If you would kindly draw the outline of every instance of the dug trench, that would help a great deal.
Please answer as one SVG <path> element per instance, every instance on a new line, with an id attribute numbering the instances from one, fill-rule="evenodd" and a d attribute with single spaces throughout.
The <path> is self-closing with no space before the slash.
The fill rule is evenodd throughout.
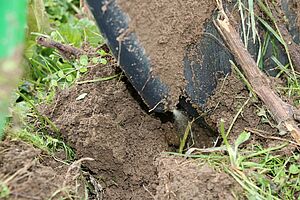
<path id="1" fill-rule="evenodd" d="M 58 127 L 63 137 L 76 151 L 78 159 L 88 157 L 95 161 L 84 162 L 84 166 L 95 176 L 104 190 L 104 199 L 150 199 L 154 196 L 158 199 L 195 199 L 210 195 L 209 199 L 231 195 L 230 190 L 235 187 L 235 183 L 228 175 L 216 172 L 207 166 L 201 166 L 195 162 L 191 162 L 183 159 L 165 155 L 162 153 L 176 150 L 178 143 L 177 127 L 172 123 L 173 119 L 172 115 L 160 116 L 149 114 L 137 97 L 133 89 L 124 80 L 115 79 L 110 81 L 78 85 L 58 94 L 52 106 L 48 107 L 45 112 Z M 109 66 L 97 66 L 83 79 L 87 80 L 114 75 L 119 70 Z M 212 146 L 212 140 L 207 140 L 207 144 L 203 144 L 203 136 L 199 143 L 205 147 Z M 79 100 L 78 96 L 86 94 L 85 98 Z M 224 183 L 214 187 L 216 182 Z M 189 193 L 192 186 L 193 194 Z"/>
<path id="2" fill-rule="evenodd" d="M 118 78 L 113 80 L 77 85 L 58 93 L 52 105 L 44 106 L 40 111 L 52 120 L 58 127 L 65 142 L 69 144 L 76 152 L 76 160 L 92 157 L 93 161 L 83 161 L 82 165 L 94 178 L 99 186 L 103 199 L 163 199 L 233 199 L 238 194 L 242 194 L 241 188 L 229 175 L 215 170 L 210 166 L 196 160 L 172 156 L 164 152 L 177 151 L 179 144 L 179 137 L 178 130 L 182 130 L 182 125 L 174 122 L 173 114 L 157 115 L 150 113 L 125 78 Z M 12 141 L 6 141 L 0 144 L 0 177 L 11 175 L 18 178 L 10 184 L 10 188 L 14 191 L 10 199 L 48 199 L 55 194 L 62 194 L 60 188 L 73 187 L 76 181 L 73 177 L 81 177 L 80 172 L 67 176 L 70 168 L 63 165 L 58 161 L 50 159 L 29 145 Z M 234 119 L 238 111 L 244 105 L 242 111 L 235 122 L 228 140 L 232 143 L 245 128 L 264 130 L 268 132 L 275 132 L 268 123 L 262 123 L 264 107 L 261 102 L 251 100 L 245 104 L 249 97 L 249 92 L 240 79 L 233 74 L 220 79 L 214 92 L 204 107 L 206 123 L 217 132 L 220 120 L 224 118 L 226 131 Z M 192 137 L 194 147 L 204 148 L 213 146 L 216 142 L 210 132 L 200 127 L 194 127 Z M 108 64 L 93 67 L 82 80 L 92 80 L 102 77 L 108 77 L 120 73 L 120 68 Z M 264 147 L 277 146 L 277 141 L 254 135 L 245 145 L 258 142 Z M 293 153 L 294 149 L 290 147 L 283 149 L 285 155 Z M 79 185 L 84 184 L 80 178 Z M 77 193 L 82 194 L 82 189 L 76 188 L 81 191 Z M 211 6 L 207 10 L 212 11 Z"/>
<path id="3" fill-rule="evenodd" d="M 71 145 L 76 151 L 78 160 L 87 157 L 95 159 L 93 161 L 83 162 L 84 167 L 95 177 L 103 189 L 103 199 L 220 199 L 234 199 L 234 195 L 242 193 L 239 185 L 227 174 L 216 171 L 210 166 L 196 160 L 177 157 L 168 154 L 164 152 L 177 151 L 179 142 L 178 129 L 172 115 L 159 116 L 154 114 L 150 114 L 126 80 L 117 78 L 109 81 L 77 85 L 67 90 L 61 91 L 52 105 L 43 111 L 58 126 L 65 141 Z M 220 119 L 225 119 L 225 125 L 227 129 L 238 111 L 245 102 L 249 96 L 249 92 L 242 82 L 234 74 L 220 80 L 213 96 L 208 100 L 206 108 L 208 114 L 205 118 L 212 127 L 216 128 Z M 233 142 L 243 130 L 248 127 L 271 131 L 271 127 L 267 124 L 261 124 L 261 118 L 256 115 L 261 102 L 249 102 L 244 108 L 233 127 L 229 140 Z M 198 148 L 212 147 L 214 137 L 209 138 L 207 130 L 197 127 L 192 130 L 194 142 Z M 107 77 L 119 73 L 119 68 L 109 66 L 97 66 L 91 70 L 84 80 L 91 80 L 101 77 Z M 277 145 L 267 140 L 259 138 L 255 138 L 247 144 L 255 141 L 266 147 Z M 293 152 L 292 148 L 287 148 L 284 153 Z M 87 94 L 83 99 L 77 98 L 83 94 Z"/>
<path id="4" fill-rule="evenodd" d="M 173 122 L 173 116 L 158 116 L 147 112 L 126 80 L 117 78 L 109 81 L 77 85 L 58 93 L 52 105 L 45 106 L 41 109 L 58 127 L 65 142 L 71 145 L 76 152 L 76 160 L 80 160 L 93 157 L 94 161 L 82 161 L 83 168 L 95 179 L 102 197 L 101 199 L 139 199 L 233 199 L 238 194 L 244 193 L 232 177 L 225 173 L 217 171 L 211 166 L 206 163 L 196 160 L 172 156 L 163 152 L 176 151 L 178 147 L 177 129 Z M 65 190 L 66 187 L 71 191 L 77 191 L 75 199 L 84 193 L 84 177 L 78 169 L 80 162 L 73 167 L 65 165 L 59 161 L 55 160 L 29 145 L 19 142 L 7 141 L 0 144 L 0 177 L 15 177 L 9 184 L 12 194 L 9 199 L 55 199 L 61 195 L 68 197 Z M 241 106 L 249 96 L 249 92 L 240 80 L 234 74 L 220 80 L 214 94 L 208 101 L 206 108 L 208 114 L 205 118 L 212 127 L 217 127 L 221 118 L 226 120 L 225 124 L 227 128 Z M 271 126 L 261 123 L 261 119 L 257 115 L 257 108 L 261 106 L 261 102 L 250 102 L 245 107 L 242 113 L 237 119 L 230 136 L 230 141 L 234 141 L 240 132 L 246 127 L 256 128 L 269 131 Z M 119 68 L 101 65 L 93 68 L 82 80 L 87 80 L 114 75 L 120 73 Z M 194 140 L 198 142 L 198 147 L 211 147 L 213 141 L 208 139 L 203 143 L 206 134 L 198 128 L 194 133 Z M 277 146 L 270 140 L 252 137 L 252 140 L 247 143 L 258 142 L 264 147 Z M 284 154 L 291 153 L 294 149 L 286 148 Z"/>

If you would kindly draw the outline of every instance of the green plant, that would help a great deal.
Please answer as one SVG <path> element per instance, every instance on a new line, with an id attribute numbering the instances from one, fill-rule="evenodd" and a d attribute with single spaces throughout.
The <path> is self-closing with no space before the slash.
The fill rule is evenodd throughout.
<path id="1" fill-rule="evenodd" d="M 26 0 L 13 0 L 8 3 L 3 0 L 1 0 L 0 15 L 0 85 L 1 89 L 0 94 L 0 141 L 3 137 L 3 132 L 6 122 L 6 117 L 10 100 L 11 92 L 15 87 L 20 75 L 22 70 L 19 66 L 21 60 L 21 56 L 24 37 L 24 30 L 26 19 Z"/>
<path id="2" fill-rule="evenodd" d="M 0 198 L 3 199 L 7 198 L 9 196 L 10 192 L 10 191 L 7 185 L 0 181 Z"/>
<path id="3" fill-rule="evenodd" d="M 60 139 L 54 138 L 42 132 L 30 132 L 35 130 L 33 128 L 31 131 L 26 129 L 21 129 L 23 130 L 16 131 L 10 134 L 11 139 L 16 139 L 21 140 L 32 145 L 37 148 L 42 150 L 51 155 L 54 155 L 58 150 L 62 150 L 64 151 L 66 156 L 65 156 L 67 160 L 73 160 L 75 157 L 75 152 L 67 145 Z M 27 128 L 30 129 L 30 127 Z"/>
<path id="4" fill-rule="evenodd" d="M 76 59 L 68 59 L 54 49 L 47 48 L 37 45 L 35 40 L 36 36 L 42 35 L 61 43 L 80 47 L 86 42 L 93 48 L 103 43 L 103 39 L 100 35 L 94 22 L 86 18 L 76 18 L 74 14 L 82 14 L 78 6 L 80 1 L 70 0 L 65 1 L 55 0 L 32 0 L 28 2 L 30 11 L 28 14 L 27 37 L 23 63 L 26 69 L 25 75 L 19 83 L 18 90 L 14 93 L 11 105 L 11 113 L 4 118 L 10 122 L 11 126 L 7 128 L 8 137 L 21 140 L 31 144 L 40 149 L 50 154 L 54 154 L 57 150 L 64 150 L 67 159 L 74 159 L 75 152 L 59 138 L 59 131 L 53 122 L 46 116 L 40 113 L 38 106 L 41 103 L 47 103 L 51 102 L 57 89 L 68 87 L 73 84 L 80 78 L 82 74 L 86 73 L 90 67 L 99 63 L 106 64 L 106 59 L 107 53 L 100 49 L 97 55 L 90 57 L 83 55 Z M 55 138 L 48 135 L 49 130 L 55 134 Z"/>

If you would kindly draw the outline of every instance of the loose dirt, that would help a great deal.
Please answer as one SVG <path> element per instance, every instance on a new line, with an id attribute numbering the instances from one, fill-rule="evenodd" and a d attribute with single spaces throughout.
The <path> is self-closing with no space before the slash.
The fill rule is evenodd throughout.
<path id="1" fill-rule="evenodd" d="M 240 187 L 233 178 L 226 174 L 218 172 L 211 168 L 210 166 L 201 164 L 196 160 L 187 160 L 182 158 L 168 157 L 161 157 L 157 162 L 159 174 L 159 185 L 157 189 L 156 199 L 161 200 L 190 200 L 203 199 L 207 200 L 222 199 L 231 200 L 236 199 L 232 194 L 239 196 L 238 193 L 242 191 Z"/>
<path id="2" fill-rule="evenodd" d="M 243 107 L 242 111 L 237 118 L 233 126 L 228 138 L 232 144 L 242 132 L 246 130 L 252 133 L 251 139 L 245 145 L 251 149 L 251 144 L 260 144 L 262 147 L 267 148 L 278 146 L 284 143 L 283 141 L 275 140 L 271 137 L 279 137 L 287 140 L 288 141 L 293 141 L 290 134 L 280 135 L 275 123 L 269 113 L 267 109 L 259 99 L 259 101 L 251 100 L 246 104 L 245 103 L 249 97 L 249 91 L 243 82 L 238 78 L 236 74 L 232 74 L 219 80 L 217 87 L 213 95 L 208 100 L 205 106 L 206 113 L 205 120 L 210 126 L 219 128 L 220 126 L 221 119 L 224 119 L 225 130 L 227 131 L 240 109 Z M 276 153 L 283 155 L 292 155 L 296 148 L 294 145 L 289 145 Z M 279 79 L 271 78 L 270 79 L 274 88 L 283 84 Z M 283 91 L 277 91 L 280 96 Z M 282 98 L 285 99 L 284 94 L 282 94 Z"/>
<path id="3" fill-rule="evenodd" d="M 171 116 L 159 116 L 147 113 L 145 106 L 126 80 L 119 78 L 108 81 L 76 85 L 64 91 L 59 92 L 53 104 L 44 108 L 43 114 L 51 118 L 61 131 L 63 139 L 75 149 L 77 154 L 77 159 L 89 157 L 95 160 L 82 163 L 84 167 L 96 179 L 103 191 L 103 199 L 121 200 L 126 199 L 138 200 L 143 199 L 183 199 L 232 199 L 243 191 L 231 177 L 195 160 L 162 155 L 166 151 L 175 151 L 174 146 L 178 149 L 179 142 L 176 127 Z M 187 45 L 198 41 L 201 35 L 205 21 L 210 17 L 215 6 L 213 1 L 198 0 L 198 1 L 186 0 L 185 7 L 181 5 L 180 1 L 118 0 L 119 5 L 131 16 L 130 29 L 136 33 L 150 58 L 153 66 L 153 72 L 171 87 L 171 98 L 175 106 L 180 95 L 184 91 L 185 83 L 183 72 L 183 59 Z M 69 176 L 69 167 L 45 155 L 40 151 L 25 143 L 14 141 L 0 142 L 0 183 L 6 181 L 11 193 L 9 199 L 48 199 L 55 194 L 66 195 L 61 189 L 68 188 L 69 194 L 83 195 L 83 189 L 78 188 L 76 184 L 83 185 L 76 177 L 81 177 L 80 173 Z M 242 82 L 234 75 L 230 75 L 219 81 L 215 92 L 208 100 L 205 107 L 207 113 L 204 117 L 207 123 L 213 128 L 218 127 L 221 119 L 225 120 L 225 128 L 228 129 L 238 111 L 249 98 L 249 92 Z M 229 137 L 231 144 L 245 128 L 255 128 L 270 133 L 276 133 L 275 129 L 258 115 L 268 115 L 267 111 L 260 102 L 249 100 L 236 120 Z M 89 80 L 114 75 L 121 72 L 117 67 L 108 65 L 91 68 L 84 80 Z M 280 142 L 254 135 L 251 140 L 259 140 L 264 147 L 275 146 Z M 195 143 L 202 147 L 210 147 L 212 143 L 209 136 L 203 139 L 204 132 L 201 128 L 201 135 Z M 287 149 L 290 153 L 294 150 Z"/>
<path id="4" fill-rule="evenodd" d="M 170 87 L 170 95 L 169 99 L 171 103 L 171 108 L 174 108 L 178 102 L 180 94 L 182 95 L 186 85 L 184 75 L 183 61 L 187 46 L 193 43 L 198 42 L 203 31 L 203 26 L 207 19 L 211 17 L 212 12 L 215 7 L 215 1 L 200 0 L 196 1 L 192 0 L 187 0 L 182 3 L 181 1 L 163 0 L 129 0 L 119 0 L 117 1 L 120 6 L 130 17 L 130 30 L 135 32 L 150 59 L 153 69 L 153 73 L 161 78 L 160 79 Z"/>
<path id="5" fill-rule="evenodd" d="M 147 191 L 154 193 L 157 185 L 157 173 L 154 163 L 155 158 L 162 152 L 170 150 L 166 138 L 175 133 L 172 124 L 168 122 L 162 123 L 160 119 L 151 116 L 141 109 L 140 105 L 130 93 L 124 82 L 117 79 L 106 82 L 101 82 L 89 84 L 79 85 L 68 90 L 62 92 L 58 95 L 54 105 L 49 111 L 53 121 L 60 129 L 63 136 L 76 150 L 78 158 L 85 157 L 90 157 L 96 160 L 85 164 L 98 179 L 105 190 L 104 199 L 151 199 L 151 195 Z M 86 79 L 94 79 L 98 77 L 106 77 L 115 74 L 115 69 L 109 66 L 104 67 L 102 66 L 92 70 Z M 78 96 L 85 93 L 87 94 L 85 98 L 81 100 L 75 100 Z"/>
<path id="6" fill-rule="evenodd" d="M 9 192 L 9 196 L 4 199 L 17 200 L 26 200 L 30 199 L 37 200 L 65 198 L 69 196 L 81 198 L 84 198 L 84 191 L 82 187 L 83 185 L 80 179 L 80 174 L 68 172 L 69 166 L 54 160 L 50 157 L 44 154 L 39 150 L 25 143 L 18 141 L 7 141 L 0 142 L 0 191 L 2 195 L 4 187 L 8 186 Z"/>
<path id="7" fill-rule="evenodd" d="M 241 107 L 245 104 L 249 97 L 249 92 L 245 86 L 242 81 L 237 78 L 236 75 L 231 75 L 219 80 L 217 87 L 214 94 L 208 100 L 206 104 L 205 109 L 208 114 L 206 117 L 206 121 L 213 127 L 220 127 L 220 122 L 222 118 L 225 122 L 225 129 L 227 130 Z M 247 127 L 259 128 L 260 123 L 261 119 L 257 116 L 257 112 L 259 108 L 255 106 L 254 102 L 249 101 L 249 102 L 244 108 L 241 114 L 234 125 L 230 135 L 235 138 Z"/>
<path id="8" fill-rule="evenodd" d="M 118 79 L 114 79 L 106 82 L 78 85 L 58 94 L 56 99 L 53 105 L 47 109 L 46 113 L 60 129 L 63 137 L 77 151 L 77 159 L 84 157 L 90 157 L 96 160 L 84 163 L 84 166 L 96 177 L 104 191 L 104 199 L 152 199 L 153 194 L 159 196 L 163 193 L 162 189 L 165 180 L 161 179 L 167 171 L 175 166 L 169 161 L 167 169 L 160 167 L 161 153 L 168 151 L 175 151 L 174 146 L 178 149 L 178 138 L 175 127 L 169 118 L 165 116 L 159 118 L 144 111 L 142 102 L 130 86 Z M 100 77 L 110 76 L 116 73 L 116 69 L 109 66 L 101 66 L 93 68 L 85 79 L 94 79 Z M 178 177 L 181 181 L 186 187 L 191 183 L 189 178 L 197 174 L 196 168 L 186 168 L 184 176 Z M 203 194 L 201 188 L 193 193 L 193 197 L 188 198 L 188 191 L 180 190 L 177 194 L 187 199 L 203 199 Z M 206 171 L 202 173 L 201 168 L 194 186 L 201 181 L 201 177 Z M 85 98 L 76 101 L 81 94 L 86 94 Z M 179 187 L 178 183 L 174 182 L 174 186 Z M 172 162 L 177 162 L 175 158 L 172 158 Z M 226 191 L 215 195 L 222 195 Z M 213 143 L 209 141 L 209 147 Z M 209 192 L 216 192 L 214 189 Z M 178 162 L 183 161 L 180 158 Z"/>

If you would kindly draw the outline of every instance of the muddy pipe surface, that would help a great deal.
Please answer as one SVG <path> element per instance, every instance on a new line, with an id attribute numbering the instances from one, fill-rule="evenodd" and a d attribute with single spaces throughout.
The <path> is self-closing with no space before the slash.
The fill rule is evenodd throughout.
<path id="1" fill-rule="evenodd" d="M 139 41 L 138 36 L 134 31 L 129 31 L 129 26 L 130 16 L 118 7 L 117 0 L 87 0 L 91 10 L 103 35 L 106 39 L 107 43 L 125 74 L 135 89 L 139 94 L 150 110 L 157 112 L 163 112 L 170 109 L 167 101 L 170 91 L 170 87 L 153 74 L 149 57 L 146 51 Z M 204 26 L 204 32 L 197 42 L 187 45 L 184 54 L 183 66 L 186 83 L 184 94 L 189 104 L 195 105 L 196 107 L 201 108 L 205 105 L 207 98 L 212 95 L 217 84 L 219 78 L 231 72 L 231 65 L 229 60 L 233 60 L 233 57 L 225 45 L 213 24 L 213 15 Z M 282 0 L 282 7 L 285 13 L 291 21 L 295 20 L 291 9 L 287 5 L 287 0 Z M 276 75 L 276 71 L 274 70 L 277 66 L 274 62 L 266 63 L 265 70 L 270 74 Z M 248 50 L 254 57 L 257 57 L 258 49 L 258 44 L 253 44 L 250 40 Z M 278 53 L 280 62 L 285 63 L 287 59 L 281 48 Z M 234 3 L 227 3 L 226 6 L 230 10 L 234 7 Z M 293 35 L 296 34 L 292 25 L 289 30 Z M 188 113 L 194 115 L 194 109 L 187 109 Z M 265 55 L 266 59 L 271 56 L 270 50 Z M 180 101 L 179 103 L 185 105 L 187 102 Z M 271 49 L 271 45 L 269 45 L 268 49 Z M 182 106 L 190 108 L 192 106 Z"/>
<path id="2" fill-rule="evenodd" d="M 130 17 L 120 9 L 115 0 L 110 1 L 100 0 L 88 0 L 89 5 L 94 16 L 103 35 L 107 40 L 107 42 L 112 52 L 118 61 L 121 67 L 131 83 L 151 110 L 159 112 L 170 110 L 166 100 L 170 91 L 169 87 L 156 76 L 151 73 L 151 69 L 150 60 L 145 50 L 138 41 L 138 37 L 134 32 L 128 31 Z M 229 52 L 216 40 L 210 36 L 218 34 L 211 21 L 205 25 L 207 34 L 203 35 L 196 44 L 191 44 L 187 46 L 183 62 L 184 74 L 187 83 L 185 89 L 185 94 L 191 103 L 201 107 L 212 93 L 217 83 L 218 74 L 226 74 L 230 72 L 230 65 L 229 60 L 232 58 Z M 190 54 L 195 54 L 196 51 L 196 57 L 190 56 Z M 199 58 L 203 59 L 199 63 Z"/>
<path id="3" fill-rule="evenodd" d="M 145 54 L 145 50 L 143 48 L 138 42 L 137 36 L 132 32 L 126 32 L 128 29 L 129 18 L 117 5 L 116 1 L 96 0 L 89 0 L 87 1 L 101 31 L 103 35 L 106 39 L 107 43 L 116 59 L 117 59 L 120 66 L 131 83 L 136 90 L 150 109 L 160 113 L 166 110 L 164 100 L 168 94 L 168 87 L 157 78 L 151 74 L 151 70 L 150 61 Z"/>

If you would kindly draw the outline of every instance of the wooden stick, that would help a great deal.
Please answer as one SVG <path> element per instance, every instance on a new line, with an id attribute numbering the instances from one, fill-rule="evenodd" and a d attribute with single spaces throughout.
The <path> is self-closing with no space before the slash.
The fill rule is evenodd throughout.
<path id="1" fill-rule="evenodd" d="M 216 27 L 234 56 L 236 61 L 240 66 L 251 85 L 254 91 L 257 95 L 265 104 L 269 110 L 272 114 L 275 121 L 280 125 L 286 128 L 290 132 L 292 136 L 299 145 L 300 143 L 300 131 L 294 118 L 294 112 L 295 108 L 282 100 L 273 90 L 270 84 L 270 80 L 268 78 L 264 73 L 260 71 L 256 63 L 249 52 L 247 50 L 242 42 L 238 33 L 235 29 L 230 23 L 229 19 L 224 10 L 222 4 L 222 0 L 217 0 L 219 12 L 219 16 L 215 22 Z"/>
<path id="2" fill-rule="evenodd" d="M 292 145 L 298 148 L 300 145 L 300 144 L 290 140 L 286 139 L 280 137 L 270 136 L 270 134 L 264 131 L 256 129 L 249 128 L 245 128 L 246 131 L 250 132 L 259 136 L 266 139 L 276 140 L 280 141 L 287 142 L 291 145 Z"/>
<path id="3" fill-rule="evenodd" d="M 61 54 L 63 56 L 67 59 L 71 59 L 73 57 L 78 58 L 82 55 L 87 54 L 86 52 L 78 48 L 74 47 L 70 45 L 62 44 L 53 40 L 52 40 L 49 38 L 43 37 L 45 36 L 41 36 L 36 39 L 37 44 L 41 45 L 42 46 L 50 48 L 54 48 L 58 50 Z"/>

